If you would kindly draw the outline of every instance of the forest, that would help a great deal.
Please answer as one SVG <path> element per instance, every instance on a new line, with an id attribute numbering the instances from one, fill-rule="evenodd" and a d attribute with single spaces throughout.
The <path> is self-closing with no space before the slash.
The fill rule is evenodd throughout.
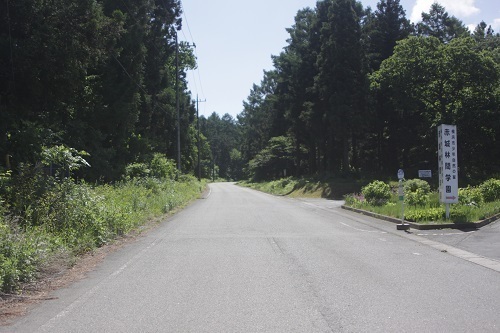
<path id="1" fill-rule="evenodd" d="M 184 42 L 179 42 L 176 63 L 176 34 L 182 25 L 180 0 L 147 1 L 97 0 L 78 0 L 34 1 L 16 1 L 2 1 L 0 31 L 1 58 L 0 63 L 0 136 L 1 167 L 14 170 L 24 163 L 36 164 L 44 147 L 63 145 L 88 153 L 87 161 L 91 167 L 81 171 L 79 177 L 92 181 L 108 182 L 120 179 L 127 164 L 149 160 L 154 153 L 161 153 L 175 160 L 177 152 L 177 128 L 176 113 L 177 95 L 180 111 L 180 131 L 182 146 L 182 170 L 193 170 L 196 156 L 194 123 L 195 107 L 187 87 L 186 71 L 195 67 L 196 63 L 191 46 Z M 179 94 L 176 94 L 177 79 Z"/>
<path id="2" fill-rule="evenodd" d="M 500 173 L 500 94 L 500 36 L 482 21 L 472 32 L 457 18 L 449 15 L 444 7 L 435 3 L 416 25 L 410 22 L 398 0 L 380 0 L 375 10 L 362 7 L 361 3 L 350 0 L 318 1 L 315 9 L 307 8 L 297 12 L 294 25 L 287 30 L 290 36 L 282 52 L 273 58 L 274 69 L 265 72 L 261 83 L 254 85 L 241 113 L 238 117 L 238 124 L 242 133 L 241 154 L 249 175 L 255 179 L 275 179 L 283 176 L 285 168 L 288 174 L 297 176 L 320 174 L 354 177 L 361 175 L 368 179 L 382 179 L 389 176 L 395 177 L 396 170 L 403 167 L 409 176 L 417 177 L 419 169 L 437 170 L 437 127 L 442 123 L 458 125 L 458 140 L 459 176 L 462 183 L 475 183 Z"/>
<path id="3" fill-rule="evenodd" d="M 500 139 L 500 36 L 482 21 L 472 32 L 457 18 L 449 15 L 441 5 L 434 3 L 419 23 L 411 24 L 398 0 L 381 0 L 373 10 L 354 0 L 319 0 L 314 8 L 305 8 L 298 11 L 282 52 L 272 57 L 275 68 L 265 71 L 261 82 L 253 86 L 236 119 L 227 114 L 196 118 L 196 105 L 187 87 L 186 72 L 197 67 L 192 44 L 177 41 L 177 32 L 182 26 L 182 8 L 180 0 L 57 0 L 49 2 L 4 0 L 0 12 L 0 172 L 18 172 L 21 166 L 40 164 L 45 149 L 61 146 L 83 153 L 90 167 L 75 169 L 76 178 L 104 184 L 122 179 L 128 165 L 150 162 L 157 152 L 174 161 L 178 157 L 177 138 L 180 134 L 180 169 L 182 173 L 222 179 L 273 179 L 288 175 L 300 176 L 322 174 L 353 176 L 361 174 L 386 176 L 401 168 L 411 171 L 437 168 L 436 127 L 445 122 L 458 126 L 460 176 L 471 182 L 500 173 L 500 151 L 497 147 Z M 177 105 L 180 122 L 177 134 Z"/>

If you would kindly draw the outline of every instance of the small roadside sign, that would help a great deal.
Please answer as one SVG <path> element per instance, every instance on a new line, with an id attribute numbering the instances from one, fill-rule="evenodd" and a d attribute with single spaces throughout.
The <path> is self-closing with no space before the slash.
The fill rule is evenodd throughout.
<path id="1" fill-rule="evenodd" d="M 397 173 L 397 176 L 399 180 L 402 180 L 404 177 L 404 171 L 401 169 L 399 169 Z"/>
<path id="2" fill-rule="evenodd" d="M 430 170 L 420 170 L 418 171 L 419 177 L 420 178 L 432 178 L 432 171 Z"/>

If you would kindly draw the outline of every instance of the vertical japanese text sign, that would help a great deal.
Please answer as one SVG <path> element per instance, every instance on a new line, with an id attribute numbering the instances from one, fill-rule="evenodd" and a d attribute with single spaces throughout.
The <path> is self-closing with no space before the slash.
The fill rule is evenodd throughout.
<path id="1" fill-rule="evenodd" d="M 440 201 L 443 203 L 458 203 L 458 175 L 457 140 L 457 129 L 455 125 L 443 125 L 438 126 L 438 159 L 439 185 Z"/>

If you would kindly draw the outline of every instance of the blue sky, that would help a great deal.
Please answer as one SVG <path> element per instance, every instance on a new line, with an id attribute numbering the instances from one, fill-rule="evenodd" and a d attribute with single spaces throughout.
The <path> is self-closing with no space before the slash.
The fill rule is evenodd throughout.
<path id="1" fill-rule="evenodd" d="M 286 44 L 288 35 L 285 29 L 292 26 L 295 15 L 299 9 L 315 6 L 317 0 L 254 0 L 250 1 L 218 0 L 203 1 L 197 0 L 183 0 L 182 4 L 185 13 L 183 27 L 178 39 L 196 43 L 196 52 L 199 68 L 188 73 L 189 86 L 194 98 L 198 95 L 199 99 L 207 101 L 199 104 L 201 115 L 209 116 L 213 111 L 221 115 L 228 113 L 234 117 L 243 110 L 243 101 L 247 98 L 254 82 L 259 84 L 263 76 L 263 70 L 272 69 L 271 55 L 278 55 Z M 496 32 L 500 32 L 500 4 L 498 0 L 440 0 L 439 3 L 445 7 L 449 14 L 454 15 L 470 27 L 474 27 L 483 20 L 492 27 Z M 415 22 L 419 20 L 421 11 L 428 12 L 434 0 L 400 0 L 408 18 Z M 362 0 L 363 5 L 376 9 L 377 0 Z"/>

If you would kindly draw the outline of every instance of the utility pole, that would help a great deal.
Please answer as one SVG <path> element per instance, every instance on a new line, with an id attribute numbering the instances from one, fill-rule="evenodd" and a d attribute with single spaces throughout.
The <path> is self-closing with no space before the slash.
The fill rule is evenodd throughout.
<path id="1" fill-rule="evenodd" d="M 202 102 L 206 102 L 206 98 L 205 100 L 199 100 L 198 96 L 197 94 L 196 101 L 197 123 L 197 135 L 198 155 L 198 179 L 200 182 L 201 178 L 201 161 L 200 157 L 201 149 L 200 130 L 199 110 L 199 103 Z"/>

